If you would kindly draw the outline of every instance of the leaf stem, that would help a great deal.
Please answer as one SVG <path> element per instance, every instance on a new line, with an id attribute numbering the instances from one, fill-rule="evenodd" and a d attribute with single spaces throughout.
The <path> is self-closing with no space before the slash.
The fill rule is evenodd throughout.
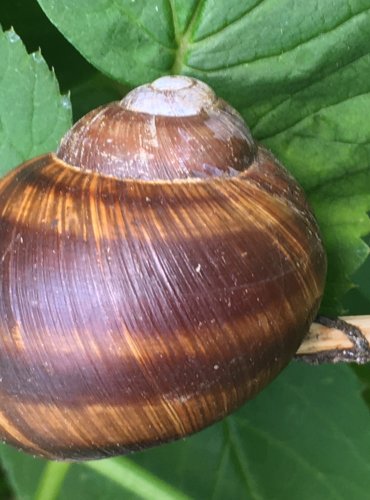
<path id="1" fill-rule="evenodd" d="M 189 497 L 137 464 L 128 458 L 121 457 L 103 460 L 83 462 L 83 465 L 102 475 L 143 499 L 148 500 L 189 500 Z"/>
<path id="2" fill-rule="evenodd" d="M 53 462 L 51 461 L 46 464 L 33 500 L 56 500 L 58 497 L 64 480 L 67 473 L 69 469 L 72 464 L 65 462 Z"/>
<path id="3" fill-rule="evenodd" d="M 303 341 L 296 354 L 296 358 L 306 362 L 315 364 L 324 363 L 351 362 L 362 364 L 370 361 L 370 315 L 362 316 L 350 316 L 332 319 L 325 317 L 319 317 L 311 324 L 310 329 Z"/>
<path id="4" fill-rule="evenodd" d="M 168 0 L 172 11 L 174 31 L 177 48 L 176 55 L 173 64 L 171 68 L 170 73 L 174 75 L 182 73 L 182 68 L 185 64 L 184 61 L 187 49 L 192 37 L 194 27 L 197 21 L 201 11 L 204 4 L 204 0 L 199 0 L 196 6 L 190 19 L 188 24 L 182 33 L 179 32 L 179 30 L 176 12 L 176 7 L 174 4 L 173 0 Z"/>

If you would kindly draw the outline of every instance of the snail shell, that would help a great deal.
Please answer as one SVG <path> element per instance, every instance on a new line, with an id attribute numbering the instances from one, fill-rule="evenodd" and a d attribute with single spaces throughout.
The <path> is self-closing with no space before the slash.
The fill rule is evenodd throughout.
<path id="1" fill-rule="evenodd" d="M 57 154 L 48 154 L 24 163 L 0 182 L 0 437 L 10 444 L 44 457 L 75 460 L 97 458 L 137 450 L 191 434 L 226 416 L 256 394 L 283 369 L 295 353 L 317 311 L 323 291 L 326 268 L 326 258 L 315 221 L 300 187 L 268 151 L 255 143 L 241 117 L 203 83 L 186 77 L 165 77 L 134 90 L 121 101 L 95 110 L 79 121 L 63 139 Z"/>

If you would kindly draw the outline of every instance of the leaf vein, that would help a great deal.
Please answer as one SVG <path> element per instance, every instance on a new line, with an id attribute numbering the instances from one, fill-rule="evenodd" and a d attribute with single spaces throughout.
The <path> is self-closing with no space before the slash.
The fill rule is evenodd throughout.
<path id="1" fill-rule="evenodd" d="M 310 472 L 310 477 L 315 479 L 325 486 L 327 490 L 331 492 L 338 500 L 341 498 L 333 487 L 327 482 L 325 477 L 321 470 L 307 460 L 302 454 L 286 443 L 286 442 L 271 436 L 271 435 L 256 427 L 249 422 L 238 417 L 234 417 L 237 422 L 251 431 L 271 445 L 276 447 L 284 452 L 298 463 L 304 468 Z"/>
<path id="2" fill-rule="evenodd" d="M 325 180 L 321 181 L 319 185 L 314 186 L 305 190 L 306 194 L 311 195 L 316 191 L 320 191 L 324 187 L 329 185 L 330 187 L 336 182 L 343 180 L 347 177 L 351 175 L 355 175 L 363 173 L 369 172 L 370 166 L 366 165 L 368 166 L 364 166 L 357 168 L 353 169 L 350 171 L 341 172 L 340 174 Z M 344 193 L 336 193 L 336 199 L 340 196 L 344 198 L 349 197 L 344 195 Z"/>
<path id="3" fill-rule="evenodd" d="M 268 136 L 265 136 L 258 138 L 262 141 L 266 141 L 285 133 L 313 116 L 318 115 L 323 111 L 334 107 L 358 98 L 364 96 L 370 96 L 370 91 L 366 92 L 362 92 L 348 97 L 348 98 L 340 100 L 341 101 L 331 103 L 316 110 L 299 119 L 295 122 L 290 125 L 285 129 L 281 131 L 275 133 Z"/>
<path id="4" fill-rule="evenodd" d="M 217 30 L 210 33 L 201 38 L 194 40 L 193 45 L 197 45 L 202 42 L 207 41 L 212 37 L 218 35 L 232 26 L 243 20 L 243 19 L 253 11 L 257 9 L 261 4 L 266 3 L 266 0 L 259 0 L 258 2 L 250 7 L 237 18 L 234 19 Z"/>
<path id="5" fill-rule="evenodd" d="M 195 7 L 192 15 L 184 31 L 184 34 L 188 35 L 192 35 L 189 37 L 191 38 L 194 33 L 193 31 L 191 34 L 191 31 L 194 27 L 198 18 L 200 17 L 206 5 L 207 1 L 208 0 L 198 0 L 198 1 Z"/>
<path id="6" fill-rule="evenodd" d="M 238 436 L 236 435 L 237 433 L 234 427 L 231 422 L 233 417 L 229 417 L 228 419 L 225 419 L 224 424 L 229 438 L 230 444 L 231 449 L 234 453 L 235 458 L 239 466 L 243 480 L 253 500 L 263 500 L 263 496 L 258 493 L 254 482 L 247 462 L 245 458 L 240 449 Z"/>
<path id="7" fill-rule="evenodd" d="M 210 495 L 211 500 L 214 500 L 216 497 L 216 493 L 218 489 L 222 479 L 222 476 L 221 471 L 224 469 L 226 457 L 228 456 L 229 452 L 229 446 L 228 441 L 224 440 L 221 453 L 220 455 L 218 464 L 216 469 L 215 474 L 216 479 L 213 485 L 213 490 L 211 496 Z"/>
<path id="8" fill-rule="evenodd" d="M 167 50 L 172 52 L 176 50 L 176 48 L 172 46 L 167 46 L 161 41 L 147 28 L 141 23 L 139 19 L 122 6 L 122 2 L 117 1 L 119 0 L 114 0 L 114 3 L 118 11 L 122 14 L 138 28 L 142 31 L 153 41 L 161 47 Z"/>
<path id="9" fill-rule="evenodd" d="M 280 58 L 284 55 L 288 54 L 300 47 L 303 47 L 316 40 L 332 33 L 339 29 L 347 23 L 369 12 L 370 8 L 366 8 L 356 14 L 341 21 L 333 27 L 312 36 L 304 41 L 300 41 L 294 45 L 283 51 L 278 52 L 234 63 L 216 67 L 204 69 L 191 65 L 187 65 L 189 69 L 193 69 L 193 70 L 206 73 L 216 73 L 226 69 L 231 70 L 264 60 Z M 213 60 L 217 60 L 216 56 Z"/>
<path id="10" fill-rule="evenodd" d="M 191 32 L 207 0 L 198 0 L 188 23 L 181 37 L 177 32 L 176 39 L 177 46 L 176 53 L 173 64 L 170 71 L 171 74 L 180 74 L 183 66 L 187 66 L 184 62 L 185 57 L 189 42 Z M 173 17 L 174 26 L 177 25 L 176 10 L 171 2 L 174 0 L 170 0 L 172 13 Z"/>
<path id="11" fill-rule="evenodd" d="M 318 78 L 316 78 L 310 81 L 305 86 L 301 87 L 294 92 L 289 94 L 289 96 L 285 99 L 284 99 L 273 108 L 262 115 L 261 115 L 257 121 L 254 125 L 253 130 L 257 129 L 262 121 L 266 119 L 270 115 L 276 112 L 280 108 L 290 101 L 298 94 L 305 91 L 316 84 L 320 82 L 321 83 L 332 76 L 336 73 L 341 71 L 362 59 L 368 57 L 370 53 L 366 52 L 366 53 L 352 59 L 339 67 L 334 66 L 330 72 L 327 72 L 324 76 L 320 71 L 317 75 Z"/>
<path id="12" fill-rule="evenodd" d="M 313 413 L 327 426 L 332 429 L 333 433 L 339 437 L 346 444 L 348 448 L 352 453 L 353 457 L 357 459 L 359 463 L 363 465 L 365 464 L 367 469 L 370 471 L 370 465 L 368 461 L 367 462 L 368 456 L 361 456 L 351 440 L 347 437 L 343 430 L 334 424 L 332 420 L 326 417 L 314 406 L 309 405 L 307 401 L 302 395 L 301 391 L 297 390 L 297 388 L 292 385 L 285 380 L 285 385 L 305 406 L 309 406 Z"/>

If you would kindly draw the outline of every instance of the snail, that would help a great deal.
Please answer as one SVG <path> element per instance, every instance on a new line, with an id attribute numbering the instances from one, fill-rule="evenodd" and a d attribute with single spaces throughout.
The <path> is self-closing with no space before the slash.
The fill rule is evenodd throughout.
<path id="1" fill-rule="evenodd" d="M 317 312 L 323 292 L 326 270 L 326 258 L 316 221 L 298 184 L 266 149 L 255 142 L 241 116 L 205 84 L 188 76 L 164 77 L 133 90 L 121 101 L 105 105 L 85 115 L 62 139 L 58 151 L 25 162 L 0 181 L 0 436 L 5 442 L 36 455 L 59 460 L 92 459 L 127 453 L 187 436 L 225 417 L 263 389 L 290 362 Z"/>

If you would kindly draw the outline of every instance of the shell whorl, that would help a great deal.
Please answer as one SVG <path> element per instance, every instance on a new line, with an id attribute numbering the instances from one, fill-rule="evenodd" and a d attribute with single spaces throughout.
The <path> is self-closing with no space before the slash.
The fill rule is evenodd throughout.
<path id="1" fill-rule="evenodd" d="M 317 225 L 298 184 L 264 148 L 256 147 L 242 118 L 202 83 L 183 77 L 162 79 L 129 94 L 123 101 L 95 110 L 78 122 L 63 140 L 57 155 L 47 154 L 27 162 L 8 174 L 0 184 L 0 439 L 44 457 L 66 459 L 101 458 L 151 446 L 189 435 L 224 417 L 265 387 L 292 358 L 318 309 L 324 288 L 326 260 Z M 202 98 L 193 97 L 182 117 L 170 114 L 193 91 Z M 155 111 L 141 98 L 142 92 L 162 95 Z"/>
<path id="2" fill-rule="evenodd" d="M 301 190 L 269 154 L 260 148 L 255 162 L 242 174 L 234 178 L 182 182 L 122 180 L 69 168 L 52 154 L 29 162 L 6 178 L 0 192 L 0 353 L 0 438 L 45 457 L 78 459 L 102 457 L 139 449 L 190 434 L 224 417 L 262 389 L 292 358 L 318 309 L 325 276 L 325 257 L 314 219 L 310 213 Z"/>
<path id="3" fill-rule="evenodd" d="M 57 153 L 58 157 L 69 164 L 88 171 L 96 171 L 106 175 L 122 179 L 167 180 L 226 176 L 229 177 L 237 175 L 251 164 L 255 155 L 255 145 L 249 130 L 242 118 L 232 107 L 216 96 L 212 89 L 202 82 L 188 77 L 173 76 L 160 78 L 152 83 L 134 89 L 124 99 L 93 111 L 81 119 L 64 137 Z"/>

